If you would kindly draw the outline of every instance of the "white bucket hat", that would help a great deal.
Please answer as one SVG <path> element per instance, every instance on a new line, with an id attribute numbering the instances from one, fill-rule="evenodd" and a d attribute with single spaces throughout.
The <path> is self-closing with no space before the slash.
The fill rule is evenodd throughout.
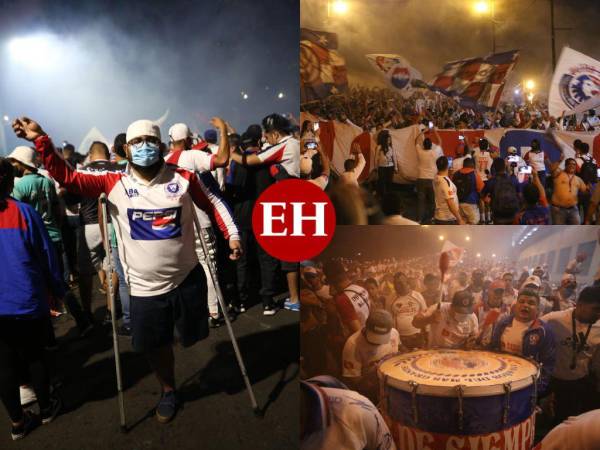
<path id="1" fill-rule="evenodd" d="M 27 166 L 32 168 L 36 168 L 35 160 L 36 158 L 36 152 L 33 148 L 26 146 L 17 146 L 13 151 L 8 157 L 9 158 L 17 161 Z"/>

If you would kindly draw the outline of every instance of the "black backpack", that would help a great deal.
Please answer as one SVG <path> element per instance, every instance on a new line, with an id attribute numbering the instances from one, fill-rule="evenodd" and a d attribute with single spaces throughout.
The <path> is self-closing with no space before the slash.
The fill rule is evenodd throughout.
<path id="1" fill-rule="evenodd" d="M 457 190 L 457 195 L 460 203 L 465 202 L 472 191 L 472 181 L 470 173 L 463 173 L 459 171 L 454 174 L 452 182 L 453 181 L 456 186 Z"/>
<path id="2" fill-rule="evenodd" d="M 585 158 L 580 170 L 579 177 L 587 184 L 593 184 L 598 182 L 597 167 L 591 159 Z"/>
<path id="3" fill-rule="evenodd" d="M 497 176 L 493 192 L 492 204 L 491 206 L 493 214 L 500 217 L 509 217 L 514 215 L 520 210 L 520 203 L 515 186 L 513 185 L 509 176 L 505 175 L 501 176 Z"/>

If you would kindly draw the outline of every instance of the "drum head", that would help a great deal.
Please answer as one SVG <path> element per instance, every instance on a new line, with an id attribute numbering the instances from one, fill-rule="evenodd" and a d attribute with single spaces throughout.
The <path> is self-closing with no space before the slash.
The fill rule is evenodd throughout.
<path id="1" fill-rule="evenodd" d="M 467 397 L 505 394 L 504 384 L 509 383 L 512 392 L 533 384 L 533 376 L 538 375 L 538 368 L 536 364 L 520 357 L 510 354 L 481 351 L 470 351 L 443 349 L 413 352 L 393 357 L 386 360 L 379 366 L 379 378 L 386 384 L 405 391 L 412 391 L 414 386 L 411 382 L 418 383 L 417 394 L 456 397 L 458 392 L 456 386 L 463 386 L 463 396 Z"/>

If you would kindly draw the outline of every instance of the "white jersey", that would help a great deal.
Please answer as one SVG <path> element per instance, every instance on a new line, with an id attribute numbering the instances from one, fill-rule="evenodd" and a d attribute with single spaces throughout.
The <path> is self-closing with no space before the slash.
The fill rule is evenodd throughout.
<path id="1" fill-rule="evenodd" d="M 303 437 L 300 444 L 301 450 L 327 450 L 331 449 L 348 450 L 396 450 L 392 436 L 382 416 L 370 400 L 354 391 L 325 387 L 319 387 L 313 386 L 320 398 L 319 407 L 310 407 L 308 413 L 311 417 L 310 424 L 314 426 Z"/>
<path id="2" fill-rule="evenodd" d="M 212 175 L 216 181 L 221 191 L 224 191 L 225 187 L 225 167 L 214 168 L 214 166 L 211 170 Z M 217 154 L 219 149 L 218 145 L 214 144 L 209 144 L 207 148 L 210 150 L 212 159 Z"/>
<path id="3" fill-rule="evenodd" d="M 357 285 L 352 284 L 344 289 L 342 293 L 336 297 L 336 306 L 342 323 L 346 325 L 353 320 L 359 320 L 361 327 L 365 326 L 369 313 L 370 306 L 369 297 L 367 290 Z"/>
<path id="4" fill-rule="evenodd" d="M 441 322 L 430 324 L 429 345 L 430 348 L 459 348 L 465 344 L 466 340 L 470 337 L 476 337 L 478 333 L 478 323 L 476 315 L 472 312 L 468 317 L 468 319 L 462 322 L 458 322 L 450 314 L 451 303 L 442 303 L 440 309 L 442 317 Z M 431 314 L 438 305 L 432 305 L 427 312 Z"/>
<path id="5" fill-rule="evenodd" d="M 379 361 L 387 355 L 397 353 L 400 341 L 398 331 L 392 328 L 388 344 L 376 345 L 372 344 L 367 341 L 364 334 L 364 330 L 359 330 L 348 338 L 344 346 L 342 366 L 344 377 L 360 377 L 375 369 Z"/>
<path id="6" fill-rule="evenodd" d="M 390 301 L 385 307 L 394 319 L 395 328 L 397 329 L 400 336 L 410 336 L 419 333 L 420 329 L 416 328 L 412 324 L 413 319 L 416 314 L 427 309 L 426 303 L 422 295 L 418 292 L 413 290 L 408 294 L 404 296 L 397 296 Z"/>
<path id="7" fill-rule="evenodd" d="M 300 151 L 299 141 L 292 136 L 286 136 L 280 140 L 277 144 L 267 148 L 256 154 L 263 163 L 268 163 L 275 166 L 279 165 L 285 169 L 289 176 L 298 178 L 300 175 L 299 171 Z M 270 172 L 275 175 L 276 171 L 275 169 Z"/>
<path id="8" fill-rule="evenodd" d="M 206 152 L 199 150 L 188 150 L 182 151 L 180 150 L 171 152 L 164 158 L 167 163 L 176 165 L 187 170 L 200 174 L 209 173 L 214 170 L 214 162 L 215 156 Z M 202 228 L 211 228 L 212 225 L 209 217 L 205 212 L 196 207 L 198 218 Z"/>
<path id="9" fill-rule="evenodd" d="M 596 409 L 577 416 L 572 416 L 551 430 L 538 445 L 534 447 L 534 450 L 563 450 L 567 449 L 588 450 L 596 450 L 600 449 L 600 415 L 600 409 Z"/>
<path id="10" fill-rule="evenodd" d="M 545 165 L 544 158 L 545 160 L 545 155 L 543 151 L 537 152 L 530 151 L 525 155 L 525 159 L 533 169 L 538 172 L 545 171 Z"/>
<path id="11" fill-rule="evenodd" d="M 491 167 L 493 160 L 489 151 L 482 151 L 478 148 L 476 148 L 475 153 L 476 169 L 480 176 L 483 181 L 486 181 L 491 170 Z"/>
<path id="12" fill-rule="evenodd" d="M 176 288 L 199 262 L 195 250 L 195 235 L 193 213 L 194 204 L 213 217 L 226 239 L 239 240 L 238 231 L 230 212 L 219 193 L 202 181 L 192 172 L 166 164 L 160 170 L 154 179 L 148 183 L 136 177 L 129 165 L 126 172 L 99 172 L 89 173 L 73 171 L 55 150 L 49 138 L 45 136 L 36 140 L 36 149 L 42 153 L 44 165 L 53 177 L 68 190 L 76 194 L 98 197 L 103 193 L 107 194 L 109 211 L 118 239 L 118 250 L 131 295 L 142 297 L 164 294 Z"/>
<path id="13" fill-rule="evenodd" d="M 573 358 L 574 350 L 572 345 L 573 343 L 572 316 L 575 308 L 571 308 L 563 311 L 554 311 L 542 317 L 543 321 L 547 322 L 553 332 L 556 344 L 556 359 L 553 376 L 562 380 L 575 380 L 580 379 L 588 375 L 592 361 L 597 362 L 600 357 L 600 323 L 594 324 L 591 329 L 584 348 L 576 355 L 576 365 L 574 369 L 570 368 Z M 577 343 L 581 344 L 580 339 L 581 334 L 585 335 L 589 326 L 576 320 L 576 329 Z"/>

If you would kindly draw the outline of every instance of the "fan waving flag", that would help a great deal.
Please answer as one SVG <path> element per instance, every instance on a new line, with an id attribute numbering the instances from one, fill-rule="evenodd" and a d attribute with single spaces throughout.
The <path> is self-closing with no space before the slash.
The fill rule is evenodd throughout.
<path id="1" fill-rule="evenodd" d="M 413 92 L 413 88 L 429 88 L 423 81 L 421 73 L 410 65 L 406 59 L 399 55 L 393 54 L 367 54 L 366 57 L 378 73 L 382 75 L 393 88 L 398 89 L 403 97 L 408 98 Z"/>
<path id="2" fill-rule="evenodd" d="M 447 272 L 449 268 L 453 267 L 461 260 L 464 253 L 465 249 L 457 246 L 448 240 L 446 240 L 443 245 L 440 256 L 439 265 L 440 271 L 442 275 L 442 281 L 443 283 L 444 276 Z"/>
<path id="3" fill-rule="evenodd" d="M 302 27 L 300 43 L 300 70 L 301 102 L 305 103 L 310 101 L 322 99 L 328 96 L 342 93 L 346 91 L 348 87 L 347 72 L 344 58 L 340 56 L 337 50 L 338 43 L 337 34 L 333 33 L 310 30 Z"/>
<path id="4" fill-rule="evenodd" d="M 480 110 L 495 110 L 502 95 L 506 79 L 516 63 L 519 55 L 517 50 L 493 54 L 486 57 L 471 58 L 447 63 L 442 70 L 429 85 L 431 89 L 457 99 L 462 107 Z"/>

